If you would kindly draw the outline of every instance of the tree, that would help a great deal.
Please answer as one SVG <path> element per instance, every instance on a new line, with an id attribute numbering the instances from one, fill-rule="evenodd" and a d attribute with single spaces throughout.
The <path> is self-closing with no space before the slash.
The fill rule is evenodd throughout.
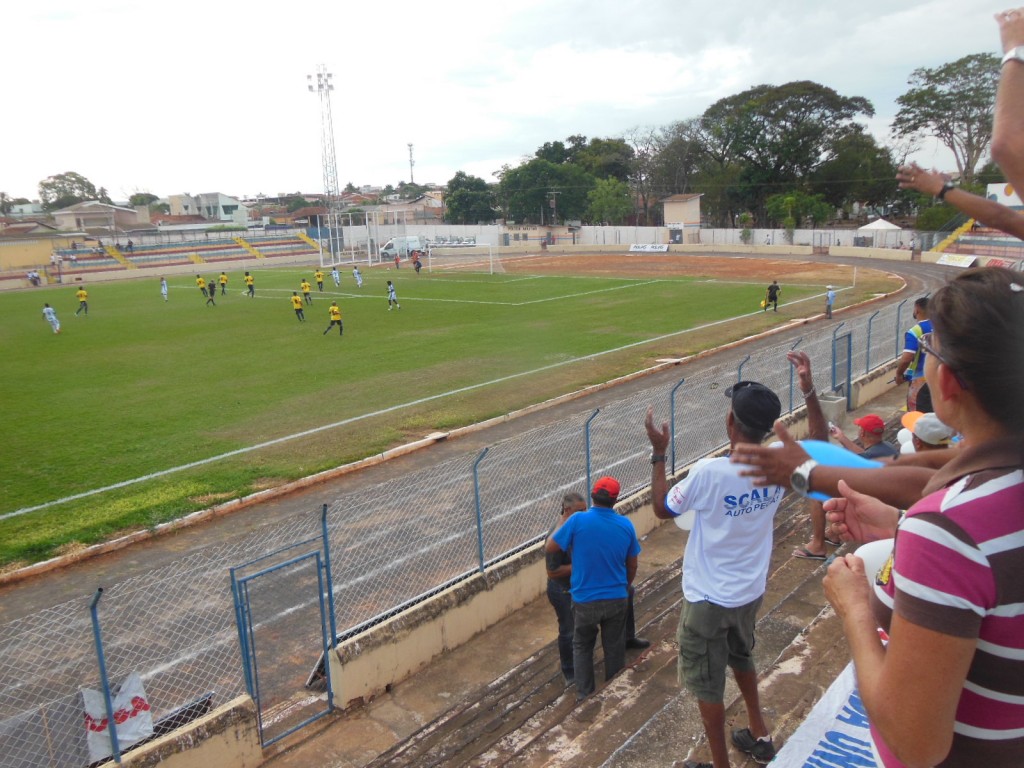
<path id="1" fill-rule="evenodd" d="M 582 219 L 588 207 L 587 193 L 593 188 L 596 180 L 578 165 L 570 164 L 557 165 L 540 158 L 534 158 L 518 167 L 503 171 L 499 185 L 499 197 L 505 209 L 506 218 L 516 222 L 537 223 L 551 223 L 553 214 L 562 219 Z M 550 207 L 551 195 L 557 191 L 557 215 Z"/>
<path id="2" fill-rule="evenodd" d="M 895 177 L 897 166 L 889 150 L 878 145 L 872 136 L 866 133 L 860 125 L 852 125 L 846 133 L 832 144 L 832 157 L 821 165 L 812 176 L 811 190 L 818 193 L 835 208 L 848 210 L 853 202 L 865 203 L 876 208 L 893 201 L 899 189 Z"/>
<path id="3" fill-rule="evenodd" d="M 151 193 L 145 192 L 137 192 L 130 196 L 129 203 L 133 206 L 149 206 L 158 201 L 159 197 Z"/>
<path id="4" fill-rule="evenodd" d="M 482 222 L 493 222 L 498 216 L 494 193 L 485 180 L 460 171 L 448 182 L 445 198 L 445 221 L 462 224 Z"/>
<path id="5" fill-rule="evenodd" d="M 300 194 L 296 194 L 290 196 L 284 197 L 281 202 L 285 203 L 286 210 L 290 213 L 294 213 L 302 208 L 310 206 L 312 204 Z"/>
<path id="6" fill-rule="evenodd" d="M 594 187 L 587 195 L 589 205 L 587 214 L 589 220 L 593 223 L 621 224 L 633 211 L 633 204 L 629 184 L 614 178 L 610 177 L 603 180 L 597 180 Z"/>
<path id="7" fill-rule="evenodd" d="M 585 147 L 580 149 L 572 154 L 571 163 L 579 166 L 597 179 L 614 178 L 624 182 L 628 180 L 632 171 L 634 156 L 634 149 L 622 138 L 605 139 L 595 138 Z"/>
<path id="8" fill-rule="evenodd" d="M 896 100 L 900 106 L 891 129 L 896 137 L 933 136 L 952 152 L 963 182 L 970 184 L 973 180 L 975 170 L 991 143 L 994 103 L 1000 68 L 1000 58 L 994 55 L 981 53 L 969 55 L 932 69 L 921 68 L 914 70 L 907 82 L 912 87 Z"/>
<path id="9" fill-rule="evenodd" d="M 6 215 L 10 213 L 14 206 L 14 202 L 6 192 L 0 192 L 0 215 Z"/>
<path id="10" fill-rule="evenodd" d="M 819 194 L 809 195 L 799 190 L 793 190 L 786 192 L 772 195 L 765 200 L 765 207 L 769 220 L 775 223 L 780 224 L 788 230 L 794 229 L 801 224 L 808 222 L 819 224 L 829 220 L 831 213 L 831 207 Z"/>
<path id="11" fill-rule="evenodd" d="M 67 207 L 83 201 L 100 199 L 100 195 L 93 184 L 85 177 L 75 172 L 67 172 L 46 178 L 39 183 L 39 196 L 45 210 L 50 211 Z"/>

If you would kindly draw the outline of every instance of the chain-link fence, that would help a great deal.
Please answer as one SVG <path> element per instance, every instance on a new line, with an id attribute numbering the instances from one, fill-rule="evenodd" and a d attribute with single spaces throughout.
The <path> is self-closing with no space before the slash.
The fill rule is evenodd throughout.
<path id="1" fill-rule="evenodd" d="M 333 500 L 326 515 L 337 634 L 348 637 L 541 539 L 555 520 L 562 494 L 572 490 L 586 495 L 588 484 L 604 473 L 619 477 L 625 495 L 649 483 L 648 444 L 642 424 L 647 407 L 653 407 L 655 420 L 672 425 L 671 461 L 675 470 L 726 444 L 724 391 L 739 379 L 762 381 L 778 393 L 785 412 L 803 404 L 784 353 L 796 346 L 811 355 L 819 391 L 835 388 L 834 336 L 850 334 L 853 376 L 889 362 L 901 351 L 902 324 L 908 317 L 901 303 L 894 303 L 866 318 L 825 326 L 796 341 L 758 349 L 737 364 L 699 368 L 671 386 L 658 386 L 503 441 L 478 454 L 468 454 Z M 102 647 L 108 679 L 113 686 L 135 671 L 141 675 L 156 722 L 201 699 L 216 706 L 247 691 L 228 569 L 319 534 L 320 511 L 314 510 L 262 528 L 236 541 L 196 550 L 173 564 L 108 588 L 97 607 L 103 645 L 95 641 L 89 611 L 91 594 L 0 626 L 0 767 L 88 766 L 81 688 L 101 689 L 97 647 Z M 280 646 L 270 653 L 278 664 L 316 662 L 315 639 L 287 631 L 290 616 L 309 607 L 290 604 L 284 596 L 261 606 L 259 622 Z"/>

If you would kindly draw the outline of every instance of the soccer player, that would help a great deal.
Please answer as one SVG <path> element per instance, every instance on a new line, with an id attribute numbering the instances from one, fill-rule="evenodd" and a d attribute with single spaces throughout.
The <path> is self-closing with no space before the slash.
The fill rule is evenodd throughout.
<path id="1" fill-rule="evenodd" d="M 79 302 L 79 306 L 75 313 L 76 316 L 84 310 L 86 317 L 88 314 L 88 293 L 83 286 L 76 291 L 76 297 Z"/>
<path id="2" fill-rule="evenodd" d="M 298 293 L 293 291 L 293 295 L 290 299 L 297 318 L 300 322 L 304 322 L 303 298 L 298 295 Z"/>
<path id="3" fill-rule="evenodd" d="M 323 284 L 324 274 L 322 269 L 317 269 L 314 274 L 314 278 L 318 288 L 318 292 L 323 292 Z"/>
<path id="4" fill-rule="evenodd" d="M 160 277 L 160 291 L 165 303 L 168 299 L 168 287 L 167 282 L 165 277 Z"/>
<path id="5" fill-rule="evenodd" d="M 208 295 L 206 303 L 207 306 L 216 306 L 215 302 L 216 290 L 216 283 L 214 278 L 211 279 L 208 284 Z"/>
<path id="6" fill-rule="evenodd" d="M 246 285 L 248 296 L 253 299 L 254 296 L 254 277 L 250 275 L 250 274 L 247 270 L 244 275 L 244 281 Z"/>
<path id="7" fill-rule="evenodd" d="M 332 278 L 335 283 L 336 287 L 340 287 L 340 274 L 336 266 L 333 266 L 331 273 Z"/>
<path id="8" fill-rule="evenodd" d="M 363 284 L 363 280 L 360 271 L 358 267 L 354 266 L 353 269 L 353 276 L 357 284 L 357 288 L 361 288 Z"/>
<path id="9" fill-rule="evenodd" d="M 306 302 L 311 305 L 312 304 L 311 289 L 311 284 L 304 277 L 300 284 L 300 288 L 303 293 L 303 297 Z"/>
<path id="10" fill-rule="evenodd" d="M 339 335 L 343 335 L 343 328 L 341 311 L 335 300 L 329 308 L 330 324 L 323 333 L 325 336 L 336 324 L 339 328 Z"/>
<path id="11" fill-rule="evenodd" d="M 204 278 L 198 274 L 196 276 L 196 283 L 204 298 L 208 296 L 206 282 Z"/>
<path id="12" fill-rule="evenodd" d="M 396 290 L 391 280 L 387 280 L 388 302 L 388 311 L 390 311 L 394 308 L 400 309 L 400 305 L 398 302 L 396 294 Z"/>
<path id="13" fill-rule="evenodd" d="M 60 323 L 56 315 L 55 311 L 48 303 L 44 303 L 43 315 L 45 320 L 50 324 L 54 334 L 60 334 Z"/>
<path id="14" fill-rule="evenodd" d="M 221 296 L 226 295 L 226 286 L 228 282 L 228 277 L 226 273 L 222 271 L 218 279 L 221 291 Z"/>

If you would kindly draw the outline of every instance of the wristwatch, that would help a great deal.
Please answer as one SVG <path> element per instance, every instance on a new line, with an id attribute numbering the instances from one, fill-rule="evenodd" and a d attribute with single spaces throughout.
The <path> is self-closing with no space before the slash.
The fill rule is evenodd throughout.
<path id="1" fill-rule="evenodd" d="M 800 495 L 806 497 L 810 490 L 810 474 L 819 463 L 812 459 L 808 459 L 797 467 L 790 476 L 790 484 L 792 489 Z"/>
<path id="2" fill-rule="evenodd" d="M 650 457 L 650 461 L 652 465 L 659 463 L 664 463 L 666 460 L 666 454 L 654 454 L 653 451 Z"/>
<path id="3" fill-rule="evenodd" d="M 943 201 L 947 193 L 951 190 L 955 188 L 955 186 L 953 182 L 949 180 L 946 180 L 943 185 L 939 192 L 936 194 L 935 199 Z"/>
<path id="4" fill-rule="evenodd" d="M 1024 46 L 1016 46 L 1005 53 L 1001 61 L 1001 66 L 1011 61 L 1016 61 L 1024 63 Z"/>

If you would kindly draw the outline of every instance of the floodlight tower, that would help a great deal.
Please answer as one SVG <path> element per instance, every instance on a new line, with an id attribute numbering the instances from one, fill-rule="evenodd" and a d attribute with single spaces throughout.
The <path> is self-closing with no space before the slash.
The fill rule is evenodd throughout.
<path id="1" fill-rule="evenodd" d="M 413 143 L 408 143 L 409 154 L 410 176 L 410 184 L 414 184 L 413 168 L 415 163 L 413 157 Z"/>
<path id="2" fill-rule="evenodd" d="M 318 94 L 320 102 L 322 166 L 325 201 L 328 213 L 329 245 L 331 264 L 335 263 L 335 255 L 340 253 L 341 247 L 335 248 L 335 235 L 337 227 L 337 207 L 340 201 L 332 116 L 330 100 L 330 94 L 334 89 L 332 74 L 327 72 L 326 66 L 320 64 L 315 75 L 307 75 L 308 91 Z M 323 265 L 322 239 L 318 238 L 321 244 L 321 265 Z"/>

